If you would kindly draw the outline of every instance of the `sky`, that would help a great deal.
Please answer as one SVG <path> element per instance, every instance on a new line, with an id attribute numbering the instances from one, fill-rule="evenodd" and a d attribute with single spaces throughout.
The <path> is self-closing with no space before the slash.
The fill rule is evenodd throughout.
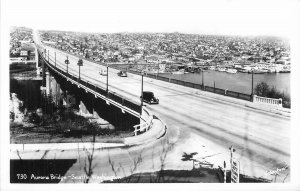
<path id="1" fill-rule="evenodd" d="M 38 29 L 47 29 L 77 31 L 90 32 L 173 32 L 209 34 L 240 35 L 264 35 L 289 36 L 296 22 L 299 24 L 296 14 L 300 5 L 299 0 L 231 0 L 124 0 L 46 0 L 2 0 L 2 12 L 8 26 L 26 26 Z"/>

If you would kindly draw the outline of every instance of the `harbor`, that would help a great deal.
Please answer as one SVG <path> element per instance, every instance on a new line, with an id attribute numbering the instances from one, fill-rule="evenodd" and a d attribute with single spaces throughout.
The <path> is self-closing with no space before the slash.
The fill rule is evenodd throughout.
<path id="1" fill-rule="evenodd" d="M 222 72 L 210 70 L 206 70 L 202 73 L 188 73 L 180 75 L 176 75 L 171 73 L 159 73 L 158 75 L 160 76 L 193 83 L 202 84 L 202 76 L 203 74 L 203 83 L 208 86 L 220 88 L 240 92 L 240 93 L 251 94 L 252 75 L 247 73 L 243 73 L 239 72 L 235 74 L 231 74 L 226 72 Z M 254 86 L 261 82 L 266 82 L 269 86 L 274 87 L 285 94 L 290 96 L 290 73 L 266 73 L 262 74 L 254 74 L 253 80 Z"/>

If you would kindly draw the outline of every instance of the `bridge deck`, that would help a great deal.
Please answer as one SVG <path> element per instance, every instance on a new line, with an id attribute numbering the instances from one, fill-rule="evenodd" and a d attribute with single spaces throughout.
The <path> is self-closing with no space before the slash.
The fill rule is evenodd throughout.
<path id="1" fill-rule="evenodd" d="M 201 155 L 222 153 L 208 159 L 217 164 L 222 165 L 224 160 L 229 163 L 229 152 L 228 148 L 232 145 L 237 149 L 235 156 L 240 160 L 241 168 L 241 173 L 245 173 L 249 175 L 264 176 L 267 170 L 275 170 L 282 167 L 282 163 L 290 164 L 290 118 L 283 116 L 255 109 L 252 109 L 239 104 L 231 103 L 201 95 L 198 90 L 152 79 L 144 78 L 144 91 L 153 91 L 160 100 L 160 104 L 156 105 L 147 105 L 147 107 L 165 121 L 168 127 L 168 132 L 171 140 L 176 141 L 176 146 L 173 152 L 177 157 L 183 152 L 201 152 L 205 146 L 205 153 L 201 153 Z M 118 70 L 109 68 L 109 91 L 115 92 L 132 100 L 139 102 L 139 98 L 141 90 L 141 76 L 129 74 L 127 78 L 122 78 L 117 75 Z M 84 60 L 81 70 L 81 78 L 96 84 L 106 89 L 106 76 L 99 75 L 99 71 L 107 68 L 98 64 Z M 66 66 L 64 62 L 66 58 L 66 53 L 49 47 L 50 59 L 54 60 L 54 51 L 56 55 L 57 66 L 62 69 L 66 70 Z M 70 74 L 78 75 L 77 57 L 68 55 L 70 61 L 69 70 Z"/>

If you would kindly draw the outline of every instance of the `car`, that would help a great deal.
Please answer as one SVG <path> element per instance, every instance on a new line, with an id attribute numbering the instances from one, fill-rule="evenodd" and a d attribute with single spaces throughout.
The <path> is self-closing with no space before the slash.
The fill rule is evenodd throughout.
<path id="1" fill-rule="evenodd" d="M 144 91 L 143 94 L 143 101 L 150 104 L 159 104 L 159 99 L 155 97 L 153 92 L 149 91 Z"/>
<path id="2" fill-rule="evenodd" d="M 99 72 L 100 75 L 107 76 L 107 70 L 103 69 Z"/>
<path id="3" fill-rule="evenodd" d="M 127 77 L 127 72 L 125 71 L 119 71 L 118 74 L 118 76 L 123 77 Z"/>

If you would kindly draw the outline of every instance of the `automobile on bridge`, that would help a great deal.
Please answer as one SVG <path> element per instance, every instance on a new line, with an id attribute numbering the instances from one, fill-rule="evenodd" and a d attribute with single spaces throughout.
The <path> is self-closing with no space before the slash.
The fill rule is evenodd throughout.
<path id="1" fill-rule="evenodd" d="M 125 71 L 120 71 L 116 74 L 118 74 L 118 76 L 123 77 L 127 77 L 127 72 Z"/>
<path id="2" fill-rule="evenodd" d="M 153 92 L 147 91 L 143 91 L 143 101 L 149 104 L 159 104 L 159 99 L 155 97 Z"/>
<path id="3" fill-rule="evenodd" d="M 103 69 L 99 72 L 100 75 L 107 76 L 107 70 Z"/>

